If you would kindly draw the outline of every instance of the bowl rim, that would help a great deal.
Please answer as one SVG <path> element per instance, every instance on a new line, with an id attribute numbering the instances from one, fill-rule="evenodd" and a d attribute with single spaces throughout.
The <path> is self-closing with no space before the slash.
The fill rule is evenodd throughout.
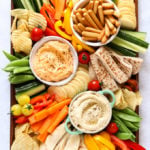
<path id="1" fill-rule="evenodd" d="M 67 84 L 70 80 L 72 80 L 75 75 L 76 72 L 78 67 L 78 56 L 76 51 L 70 42 L 63 38 L 56 36 L 47 36 L 45 37 L 44 37 L 40 40 L 34 44 L 30 53 L 29 63 L 31 70 L 33 74 L 38 80 L 47 85 L 55 86 L 59 86 Z M 63 80 L 55 82 L 51 82 L 41 79 L 36 73 L 33 68 L 33 62 L 32 60 L 35 54 L 41 46 L 47 42 L 49 41 L 60 41 L 68 44 L 71 52 L 72 52 L 73 60 L 73 73 L 67 78 Z"/>
<path id="2" fill-rule="evenodd" d="M 71 24 L 71 28 L 74 34 L 79 40 L 85 44 L 93 47 L 97 47 L 106 45 L 112 41 L 117 35 L 119 31 L 121 26 L 122 25 L 120 24 L 119 28 L 118 26 L 117 28 L 117 32 L 108 39 L 106 43 L 96 42 L 91 42 L 83 40 L 82 39 L 80 35 L 74 30 L 73 25 L 74 25 L 72 17 L 74 13 L 75 10 L 81 7 L 79 6 L 82 5 L 84 2 L 85 4 L 89 2 L 91 0 L 82 0 L 77 3 L 76 4 L 73 9 L 71 13 L 70 24 Z M 117 12 L 120 12 L 116 5 L 113 1 L 109 0 L 106 0 L 109 2 L 114 4 L 114 7 Z M 120 23 L 122 22 L 120 22 L 120 19 L 117 20 L 119 21 Z"/>
<path id="3" fill-rule="evenodd" d="M 77 128 L 77 130 L 87 134 L 94 134 L 102 131 L 107 127 L 111 120 L 112 116 L 112 110 L 111 105 L 109 105 L 110 107 L 111 112 L 110 113 L 110 117 L 108 121 L 104 127 L 103 128 L 96 131 L 85 131 L 83 128 L 83 130 L 75 125 L 71 117 L 70 116 L 71 111 L 70 113 L 71 109 L 71 107 L 76 99 L 81 95 L 85 93 L 98 93 L 95 91 L 85 91 L 83 92 L 82 92 L 76 95 L 72 100 L 69 107 L 69 111 L 68 115 L 71 123 L 73 126 L 73 128 L 74 126 L 76 130 Z M 99 94 L 105 97 L 105 96 L 99 93 L 97 94 Z"/>

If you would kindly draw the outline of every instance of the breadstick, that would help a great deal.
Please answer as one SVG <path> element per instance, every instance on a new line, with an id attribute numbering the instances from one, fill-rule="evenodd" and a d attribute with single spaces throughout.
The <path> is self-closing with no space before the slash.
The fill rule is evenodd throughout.
<path id="1" fill-rule="evenodd" d="M 91 0 L 89 3 L 88 9 L 93 9 L 94 3 L 95 2 Z"/>
<path id="2" fill-rule="evenodd" d="M 108 18 L 112 24 L 115 24 L 116 23 L 116 19 L 111 15 L 108 15 Z"/>
<path id="3" fill-rule="evenodd" d="M 90 25 L 86 20 L 85 18 L 82 18 L 82 24 L 85 26 L 90 26 Z"/>
<path id="4" fill-rule="evenodd" d="M 105 34 L 101 41 L 103 44 L 106 43 L 107 39 L 106 35 Z"/>
<path id="5" fill-rule="evenodd" d="M 103 0 L 99 0 L 99 3 L 102 4 L 103 2 Z"/>
<path id="6" fill-rule="evenodd" d="M 107 24 L 105 24 L 105 34 L 108 38 L 110 36 L 110 32 L 109 28 Z"/>
<path id="7" fill-rule="evenodd" d="M 120 18 L 120 13 L 116 11 L 115 10 L 113 15 L 117 18 Z"/>
<path id="8" fill-rule="evenodd" d="M 104 13 L 104 15 L 113 15 L 114 14 L 114 10 L 112 9 L 107 9 L 103 11 Z"/>
<path id="9" fill-rule="evenodd" d="M 75 15 L 73 15 L 72 18 L 74 23 L 77 24 L 78 22 L 78 21 Z"/>
<path id="10" fill-rule="evenodd" d="M 105 18 L 105 20 L 110 30 L 113 30 L 114 29 L 114 25 L 108 20 L 110 19 Z"/>
<path id="11" fill-rule="evenodd" d="M 114 8 L 114 4 L 112 3 L 103 3 L 102 6 L 104 9 L 109 9 Z"/>
<path id="12" fill-rule="evenodd" d="M 91 27 L 86 27 L 85 30 L 86 31 L 98 33 L 101 33 L 101 30 L 96 29 Z"/>
<path id="13" fill-rule="evenodd" d="M 82 9 L 82 13 L 84 13 L 88 11 L 86 10 L 88 9 L 84 8 Z"/>
<path id="14" fill-rule="evenodd" d="M 99 36 L 99 39 L 102 40 L 102 38 L 103 38 L 105 34 L 105 30 L 102 30 L 102 31 Z"/>
<path id="15" fill-rule="evenodd" d="M 103 25 L 101 23 L 98 19 L 93 10 L 88 10 L 88 12 L 90 16 L 96 24 L 97 25 L 99 29 L 103 29 Z"/>
<path id="16" fill-rule="evenodd" d="M 116 20 L 115 22 L 115 26 L 118 27 L 120 26 L 120 22 Z"/>
<path id="17" fill-rule="evenodd" d="M 87 37 L 83 36 L 82 39 L 86 41 L 97 41 L 98 39 L 99 38 L 91 37 Z"/>
<path id="18" fill-rule="evenodd" d="M 78 32 L 80 34 L 82 34 L 82 32 L 75 23 L 73 26 L 73 27 L 77 33 Z"/>
<path id="19" fill-rule="evenodd" d="M 115 27 L 111 32 L 112 35 L 116 34 L 117 30 Z"/>
<path id="20" fill-rule="evenodd" d="M 96 0 L 94 3 L 94 5 L 93 10 L 96 15 L 97 13 L 98 7 L 99 3 L 100 2 Z"/>
<path id="21" fill-rule="evenodd" d="M 97 29 L 99 29 L 95 22 L 93 20 L 88 13 L 85 13 L 83 14 L 86 19 L 91 26 Z"/>
<path id="22" fill-rule="evenodd" d="M 82 17 L 80 13 L 78 13 L 80 12 L 76 13 L 76 17 L 79 23 L 80 21 L 82 24 Z"/>
<path id="23" fill-rule="evenodd" d="M 92 37 L 95 38 L 99 37 L 99 35 L 101 34 L 92 32 L 84 31 L 82 32 L 82 36 L 88 37 Z"/>
<path id="24" fill-rule="evenodd" d="M 85 29 L 85 26 L 83 24 L 79 23 L 78 24 L 78 28 L 82 31 L 86 30 Z"/>
<path id="25" fill-rule="evenodd" d="M 99 19 L 104 26 L 104 18 L 103 9 L 101 5 L 98 7 L 98 9 Z"/>

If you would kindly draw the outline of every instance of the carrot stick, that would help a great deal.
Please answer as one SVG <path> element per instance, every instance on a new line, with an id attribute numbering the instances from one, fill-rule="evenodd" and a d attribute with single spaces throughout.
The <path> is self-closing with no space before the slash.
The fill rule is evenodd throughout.
<path id="1" fill-rule="evenodd" d="M 40 121 L 36 123 L 31 125 L 31 129 L 35 132 L 36 132 L 40 129 L 43 124 L 43 120 L 41 121 Z M 44 122 L 45 122 L 45 121 L 44 120 Z"/>
<path id="2" fill-rule="evenodd" d="M 43 110 L 35 114 L 35 116 L 36 122 L 40 121 L 44 119 L 49 115 L 47 109 L 43 109 Z"/>
<path id="3" fill-rule="evenodd" d="M 50 116 L 46 118 L 41 127 L 39 130 L 39 133 L 42 134 L 46 132 L 50 126 L 54 121 L 56 118 L 58 114 L 58 112 L 54 113 L 56 114 L 50 115 Z"/>
<path id="4" fill-rule="evenodd" d="M 59 103 L 51 107 L 47 110 L 49 115 L 50 115 L 56 112 L 57 111 L 62 109 L 65 105 L 69 105 L 71 100 L 71 99 L 67 100 L 66 100 Z"/>
<path id="5" fill-rule="evenodd" d="M 37 136 L 37 139 L 43 143 L 44 143 L 48 135 L 48 134 L 47 130 L 46 132 Z"/>
<path id="6" fill-rule="evenodd" d="M 48 129 L 48 132 L 51 133 L 55 130 L 55 129 L 60 123 L 61 122 L 64 120 L 68 113 L 68 107 L 66 106 L 64 106 L 62 110 L 59 112 L 57 117 Z"/>
<path id="7" fill-rule="evenodd" d="M 46 107 L 46 109 L 47 109 L 57 104 L 57 102 L 55 100 L 54 102 Z"/>
<path id="8" fill-rule="evenodd" d="M 28 118 L 28 119 L 31 125 L 35 123 L 36 123 L 35 115 L 33 115 Z"/>

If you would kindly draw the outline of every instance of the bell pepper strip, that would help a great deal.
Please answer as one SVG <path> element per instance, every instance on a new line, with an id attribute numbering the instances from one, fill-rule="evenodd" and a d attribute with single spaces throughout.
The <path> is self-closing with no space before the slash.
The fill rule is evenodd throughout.
<path id="1" fill-rule="evenodd" d="M 55 31 L 47 27 L 44 33 L 45 33 L 46 36 L 59 36 Z"/>
<path id="2" fill-rule="evenodd" d="M 125 143 L 125 142 L 116 137 L 117 136 L 111 135 L 111 141 L 122 150 L 129 150 L 129 149 Z"/>
<path id="3" fill-rule="evenodd" d="M 130 79 L 125 83 L 130 86 L 134 92 L 137 92 L 139 87 L 138 84 L 138 82 L 134 79 Z"/>
<path id="4" fill-rule="evenodd" d="M 111 141 L 111 138 L 109 133 L 105 131 L 101 132 L 99 135 L 103 136 L 105 138 L 110 141 Z"/>
<path id="5" fill-rule="evenodd" d="M 83 48 L 83 50 L 85 50 L 89 52 L 90 53 L 92 53 L 96 51 L 91 47 L 90 47 L 87 45 L 83 43 L 74 35 L 72 35 L 72 40 L 73 40 L 78 44 L 80 44 Z"/>
<path id="6" fill-rule="evenodd" d="M 48 4 L 44 3 L 43 6 L 47 11 L 48 9 L 50 13 L 51 12 L 52 17 L 55 21 L 54 17 L 55 13 L 55 11 L 54 7 L 50 4 Z"/>
<path id="7" fill-rule="evenodd" d="M 54 26 L 55 20 L 54 19 L 53 12 L 52 12 L 48 9 L 44 7 L 41 7 L 40 13 L 44 16 L 47 22 L 48 27 L 49 27 L 53 30 L 55 30 Z"/>
<path id="8" fill-rule="evenodd" d="M 47 100 L 51 98 L 51 96 L 49 93 L 46 93 L 42 95 L 47 99 L 45 100 Z M 52 96 L 53 97 L 54 96 L 55 98 L 55 95 Z"/>
<path id="9" fill-rule="evenodd" d="M 34 109 L 41 109 L 48 106 L 49 105 L 53 103 L 53 100 L 47 100 L 49 101 L 44 101 L 40 103 L 37 103 L 35 106 L 34 104 Z"/>
<path id="10" fill-rule="evenodd" d="M 115 150 L 115 147 L 113 143 L 104 137 L 100 135 L 95 135 L 93 136 L 95 140 L 100 142 L 105 145 L 105 146 L 111 150 Z"/>
<path id="11" fill-rule="evenodd" d="M 54 7 L 55 5 L 55 0 L 50 0 L 50 2 Z"/>
<path id="12" fill-rule="evenodd" d="M 94 139 L 96 143 L 99 148 L 99 150 L 111 150 L 109 148 L 104 145 L 100 142 Z"/>
<path id="13" fill-rule="evenodd" d="M 83 49 L 82 45 L 78 44 L 77 47 L 77 51 L 79 52 L 83 51 Z"/>
<path id="14" fill-rule="evenodd" d="M 33 98 L 30 100 L 30 104 L 34 105 L 35 104 L 41 102 L 46 101 L 46 98 L 42 95 L 38 95 L 40 96 L 37 96 Z"/>
<path id="15" fill-rule="evenodd" d="M 91 135 L 87 134 L 84 136 L 84 142 L 88 150 L 99 150 L 99 147 L 98 146 Z"/>
<path id="16" fill-rule="evenodd" d="M 67 34 L 63 31 L 62 31 L 61 27 L 62 29 L 63 24 L 61 20 L 57 21 L 56 20 L 54 27 L 55 25 L 55 29 L 58 34 L 62 37 L 66 39 L 71 41 L 72 39 L 72 37 L 71 36 Z"/>
<path id="17" fill-rule="evenodd" d="M 124 141 L 127 146 L 133 150 L 147 150 L 145 148 L 140 145 L 136 143 L 131 141 L 132 140 L 128 140 Z"/>
<path id="18" fill-rule="evenodd" d="M 19 117 L 15 120 L 16 125 L 17 124 L 23 124 L 28 122 L 28 117 L 24 116 L 21 116 Z"/>

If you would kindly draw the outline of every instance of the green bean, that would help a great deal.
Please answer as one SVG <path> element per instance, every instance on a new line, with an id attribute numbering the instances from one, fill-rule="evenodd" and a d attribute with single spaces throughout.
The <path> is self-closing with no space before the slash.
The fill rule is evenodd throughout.
<path id="1" fill-rule="evenodd" d="M 2 69 L 6 72 L 11 72 L 16 68 L 14 67 L 6 67 Z"/>
<path id="2" fill-rule="evenodd" d="M 119 110 L 124 113 L 138 117 L 139 117 L 139 115 L 131 109 L 130 108 L 126 108 L 122 110 Z"/>
<path id="3" fill-rule="evenodd" d="M 133 124 L 138 128 L 140 128 L 140 122 L 134 122 L 131 124 Z"/>
<path id="4" fill-rule="evenodd" d="M 141 118 L 139 117 L 134 116 L 126 114 L 127 113 L 118 112 L 120 111 L 113 110 L 114 115 L 115 114 L 120 118 L 124 120 L 126 120 L 132 122 L 140 122 L 141 120 Z"/>
<path id="5" fill-rule="evenodd" d="M 17 57 L 12 55 L 5 51 L 3 51 L 4 54 L 9 61 L 19 60 L 18 59 Z"/>
<path id="6" fill-rule="evenodd" d="M 13 71 L 14 74 L 23 73 L 27 71 L 30 71 L 30 67 L 16 67 Z"/>
<path id="7" fill-rule="evenodd" d="M 132 138 L 132 134 L 130 133 L 125 133 L 117 132 L 116 136 L 120 139 L 123 140 L 133 139 Z"/>
<path id="8" fill-rule="evenodd" d="M 22 83 L 33 80 L 36 78 L 32 75 L 17 75 L 11 78 L 10 79 L 10 83 L 13 84 L 18 84 Z"/>
<path id="9" fill-rule="evenodd" d="M 132 123 L 131 122 L 122 120 L 125 125 L 132 131 L 136 131 L 140 129 L 137 127 Z"/>
<path id="10" fill-rule="evenodd" d="M 21 66 L 19 67 L 24 66 L 29 66 L 29 61 L 25 59 L 19 59 L 21 60 L 16 60 L 9 63 L 6 67 L 16 67 Z"/>

